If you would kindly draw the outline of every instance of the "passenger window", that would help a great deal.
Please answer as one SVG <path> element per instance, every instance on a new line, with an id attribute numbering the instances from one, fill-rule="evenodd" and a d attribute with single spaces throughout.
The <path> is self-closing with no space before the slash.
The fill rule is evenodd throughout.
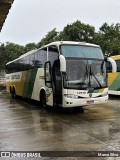
<path id="1" fill-rule="evenodd" d="M 49 46 L 48 51 L 48 61 L 52 62 L 51 63 L 51 68 L 53 65 L 54 61 L 58 59 L 59 54 L 58 49 L 56 46 Z"/>
<path id="2" fill-rule="evenodd" d="M 117 72 L 120 72 L 120 60 L 116 60 L 117 70 Z"/>
<path id="3" fill-rule="evenodd" d="M 24 57 L 23 61 L 24 59 L 24 70 L 28 70 L 29 68 L 29 56 L 25 56 L 27 57 Z"/>
<path id="4" fill-rule="evenodd" d="M 47 48 L 43 48 L 45 49 L 42 49 L 36 52 L 38 53 L 35 53 L 35 61 L 34 64 L 35 62 L 35 67 L 38 68 L 44 68 L 44 65 L 47 60 Z"/>
<path id="5" fill-rule="evenodd" d="M 34 54 L 31 54 L 29 57 L 29 59 L 30 69 L 34 68 Z"/>
<path id="6" fill-rule="evenodd" d="M 111 62 L 107 61 L 106 65 L 107 71 L 107 73 L 111 73 L 112 71 L 112 66 Z"/>
<path id="7" fill-rule="evenodd" d="M 23 58 L 19 60 L 19 71 L 24 71 L 24 63 Z"/>

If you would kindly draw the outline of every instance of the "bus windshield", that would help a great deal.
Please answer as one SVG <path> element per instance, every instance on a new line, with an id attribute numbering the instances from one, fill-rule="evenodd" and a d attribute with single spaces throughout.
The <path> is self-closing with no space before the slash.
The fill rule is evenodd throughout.
<path id="1" fill-rule="evenodd" d="M 87 58 L 102 59 L 104 59 L 102 51 L 100 47 L 87 46 L 75 45 L 67 45 L 63 44 L 65 45 L 61 45 L 61 54 L 65 56 L 66 57 L 74 57 Z"/>
<path id="2" fill-rule="evenodd" d="M 96 88 L 105 88 L 107 86 L 106 69 L 105 64 L 103 60 L 92 60 L 71 58 L 66 58 L 66 73 L 64 79 L 64 87 L 67 88 L 79 89 Z M 88 62 L 91 61 L 91 64 Z"/>

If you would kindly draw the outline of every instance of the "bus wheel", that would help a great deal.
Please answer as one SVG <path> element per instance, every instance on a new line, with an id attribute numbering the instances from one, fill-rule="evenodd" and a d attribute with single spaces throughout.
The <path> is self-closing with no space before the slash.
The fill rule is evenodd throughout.
<path id="1" fill-rule="evenodd" d="M 15 98 L 16 96 L 15 88 L 13 87 L 11 95 L 12 95 L 12 98 Z"/>
<path id="2" fill-rule="evenodd" d="M 46 107 L 46 98 L 45 91 L 43 89 L 40 93 L 40 104 L 42 107 Z"/>
<path id="3" fill-rule="evenodd" d="M 12 93 L 12 87 L 10 85 L 10 89 L 9 90 L 11 95 Z"/>
<path id="4" fill-rule="evenodd" d="M 73 107 L 73 109 L 75 112 L 84 113 L 84 109 L 81 107 Z"/>

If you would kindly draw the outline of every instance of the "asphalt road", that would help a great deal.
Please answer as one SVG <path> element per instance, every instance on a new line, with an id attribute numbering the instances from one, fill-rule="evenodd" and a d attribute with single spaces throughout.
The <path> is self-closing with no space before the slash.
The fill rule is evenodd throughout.
<path id="1" fill-rule="evenodd" d="M 90 153 L 93 151 L 99 151 L 99 153 L 102 151 L 109 151 L 109 153 L 116 151 L 120 151 L 120 97 L 111 97 L 107 103 L 99 105 L 89 106 L 85 107 L 84 113 L 80 113 L 79 111 L 67 110 L 62 110 L 56 111 L 49 108 L 45 109 L 40 107 L 39 104 L 33 101 L 28 102 L 27 100 L 19 99 L 12 99 L 9 95 L 0 93 L 0 151 L 90 151 L 85 154 Z M 104 160 L 120 159 L 120 157 L 116 158 L 117 155 L 111 157 L 107 156 L 93 157 L 69 157 L 70 152 L 68 152 L 68 157 L 54 157 L 34 158 L 29 159 L 52 159 L 51 160 L 55 159 L 59 160 L 67 159 L 74 160 L 78 159 L 83 160 L 93 160 L 106 159 Z M 6 160 L 3 156 L 1 159 Z M 28 159 L 30 158 L 21 158 L 24 159 Z M 10 158 L 13 159 L 18 159 L 16 158 Z M 76 152 L 73 154 L 77 154 Z"/>

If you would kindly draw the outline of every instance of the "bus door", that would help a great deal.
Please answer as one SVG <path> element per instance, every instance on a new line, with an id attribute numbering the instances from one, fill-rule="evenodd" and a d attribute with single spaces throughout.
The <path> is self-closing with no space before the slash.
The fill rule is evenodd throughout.
<path id="1" fill-rule="evenodd" d="M 117 71 L 117 66 L 115 60 L 114 60 L 110 57 L 109 56 L 107 60 L 107 64 L 106 67 L 107 65 L 106 69 L 107 67 L 108 79 L 108 85 L 109 89 L 108 87 L 108 93 L 111 94 L 117 94 L 117 90 L 118 86 L 116 79 L 117 80 L 116 78 L 118 74 Z"/>
<path id="2" fill-rule="evenodd" d="M 51 86 L 53 93 L 53 103 L 54 105 L 58 105 L 62 104 L 62 79 L 60 69 L 60 63 L 58 57 L 59 59 L 59 54 L 58 50 L 56 46 L 49 46 L 48 49 L 48 62 L 46 63 L 49 63 L 49 68 L 50 68 L 49 70 L 50 74 L 48 75 L 51 75 Z M 46 65 L 45 65 L 46 67 L 48 66 Z"/>
<path id="3" fill-rule="evenodd" d="M 60 70 L 60 63 L 59 59 L 57 60 L 55 60 L 52 67 L 52 73 L 53 81 L 53 85 L 54 99 L 56 105 L 59 104 L 57 105 L 62 104 L 62 78 Z"/>

